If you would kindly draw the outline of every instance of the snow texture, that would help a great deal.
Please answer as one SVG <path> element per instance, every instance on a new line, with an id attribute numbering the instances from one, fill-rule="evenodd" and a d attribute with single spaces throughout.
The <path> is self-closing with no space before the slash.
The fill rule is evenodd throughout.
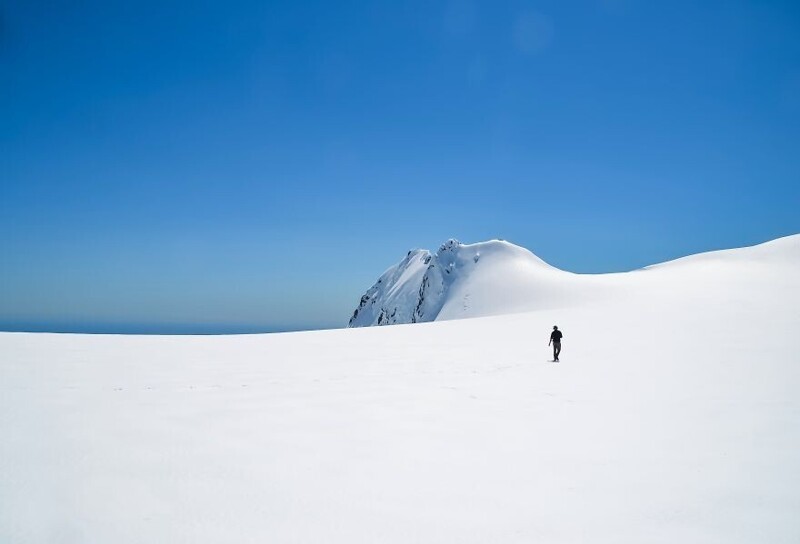
<path id="1" fill-rule="evenodd" d="M 434 300 L 419 315 L 437 322 L 299 333 L 204 337 L 2 333 L 0 346 L 0 543 L 106 542 L 277 543 L 661 543 L 800 543 L 800 309 L 800 235 L 749 248 L 702 254 L 624 274 L 577 275 L 555 270 L 508 243 L 456 246 L 435 261 L 459 272 L 448 284 L 447 271 L 429 275 Z M 421 285 L 429 269 L 420 251 L 381 285 L 381 294 L 398 313 L 417 306 L 403 298 L 402 285 Z M 562 363 L 554 364 L 546 341 L 554 323 L 564 331 Z M 472 319 L 452 318 L 505 311 L 519 312 Z"/>

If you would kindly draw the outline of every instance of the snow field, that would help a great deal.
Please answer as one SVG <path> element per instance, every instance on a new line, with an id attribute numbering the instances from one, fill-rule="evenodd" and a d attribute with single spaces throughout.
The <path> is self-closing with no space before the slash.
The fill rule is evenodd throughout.
<path id="1" fill-rule="evenodd" d="M 800 541 L 800 367 L 798 251 L 795 237 L 754 248 L 702 255 L 627 274 L 577 278 L 567 296 L 538 311 L 409 325 L 283 334 L 207 337 L 109 336 L 2 333 L 0 341 L 0 542 L 81 542 L 480 543 L 493 542 L 604 543 L 795 543 Z M 553 323 L 564 331 L 562 362 L 554 365 L 547 341 Z"/>

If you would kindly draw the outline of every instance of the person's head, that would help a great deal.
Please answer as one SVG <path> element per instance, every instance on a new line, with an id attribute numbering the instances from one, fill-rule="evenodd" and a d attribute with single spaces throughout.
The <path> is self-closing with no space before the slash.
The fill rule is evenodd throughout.
<path id="1" fill-rule="evenodd" d="M 554 330 L 558 330 L 558 327 L 554 325 L 553 328 Z"/>

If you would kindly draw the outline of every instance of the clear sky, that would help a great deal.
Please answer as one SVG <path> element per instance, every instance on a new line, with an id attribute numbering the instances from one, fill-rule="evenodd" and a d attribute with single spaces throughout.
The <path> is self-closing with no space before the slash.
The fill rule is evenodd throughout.
<path id="1" fill-rule="evenodd" d="M 578 272 L 622 271 L 701 251 L 748 245 L 800 231 L 800 3 L 788 2 L 599 0 L 586 2 L 458 1 L 217 2 L 13 1 L 0 4 L 0 329 L 142 332 L 223 332 L 344 326 L 362 293 L 411 247 L 435 248 L 450 236 L 469 243 L 499 237 L 523 245 L 555 266 Z"/>

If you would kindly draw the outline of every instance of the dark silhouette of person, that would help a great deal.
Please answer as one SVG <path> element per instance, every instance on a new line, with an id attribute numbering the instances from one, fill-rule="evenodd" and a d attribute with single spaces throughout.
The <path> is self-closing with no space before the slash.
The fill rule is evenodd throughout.
<path id="1" fill-rule="evenodd" d="M 561 339 L 563 335 L 559 330 L 557 326 L 553 326 L 553 331 L 550 336 L 550 341 L 548 345 L 552 344 L 553 348 L 554 358 L 554 362 L 560 362 L 558 357 L 561 351 Z"/>

